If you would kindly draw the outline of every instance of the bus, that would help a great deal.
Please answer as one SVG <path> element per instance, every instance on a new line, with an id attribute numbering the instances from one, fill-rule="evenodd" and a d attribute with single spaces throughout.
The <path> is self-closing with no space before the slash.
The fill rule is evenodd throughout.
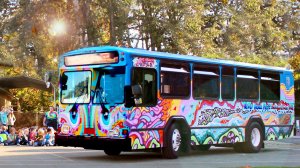
<path id="1" fill-rule="evenodd" d="M 294 84 L 293 71 L 284 68 L 237 62 L 228 60 L 210 59 L 201 57 L 150 51 L 139 49 L 110 46 L 87 47 L 65 53 L 59 59 L 59 92 L 58 129 L 55 139 L 57 146 L 71 146 L 102 150 L 108 155 L 118 155 L 123 151 L 159 151 L 164 158 L 172 159 L 177 158 L 179 154 L 187 152 L 191 149 L 208 150 L 212 146 L 232 146 L 237 152 L 257 153 L 264 147 L 264 141 L 284 139 L 293 135 L 294 123 Z"/>

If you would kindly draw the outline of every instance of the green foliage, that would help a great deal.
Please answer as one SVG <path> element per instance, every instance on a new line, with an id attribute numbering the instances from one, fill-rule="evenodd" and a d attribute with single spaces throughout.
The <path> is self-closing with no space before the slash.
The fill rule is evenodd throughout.
<path id="1" fill-rule="evenodd" d="M 226 59 L 267 65 L 286 66 L 288 59 L 292 58 L 289 62 L 294 69 L 299 69 L 300 60 L 298 39 L 300 39 L 300 16 L 299 11 L 300 3 L 296 1 L 256 0 L 236 0 L 232 1 L 224 0 L 103 0 L 65 0 L 53 1 L 1 0 L 0 5 L 0 56 L 1 62 L 13 63 L 14 67 L 3 71 L 2 76 L 9 76 L 24 75 L 36 78 L 42 79 L 45 72 L 49 70 L 56 71 L 58 56 L 67 51 L 81 47 L 99 45 L 116 45 L 134 47 L 141 47 L 147 49 L 175 53 L 197 55 L 210 58 Z M 20 107 L 26 111 L 38 110 L 29 101 L 34 100 L 39 107 L 50 104 L 50 99 L 35 99 L 45 93 L 25 89 L 13 91 L 22 102 Z M 62 21 L 67 25 L 65 34 L 53 36 L 50 32 L 56 19 Z M 57 80 L 53 83 L 57 86 Z M 48 102 L 44 105 L 42 101 Z"/>
<path id="2" fill-rule="evenodd" d="M 300 52 L 299 52 L 295 53 L 295 54 L 293 58 L 289 60 L 289 64 L 290 64 L 292 68 L 299 71 L 300 67 Z"/>
<path id="3" fill-rule="evenodd" d="M 42 110 L 48 110 L 49 105 L 50 106 L 53 106 L 52 99 L 52 94 L 50 93 L 38 90 L 36 89 L 26 88 L 24 89 L 12 89 L 11 91 L 16 97 L 18 101 L 20 106 L 17 108 L 23 112 L 39 112 Z"/>

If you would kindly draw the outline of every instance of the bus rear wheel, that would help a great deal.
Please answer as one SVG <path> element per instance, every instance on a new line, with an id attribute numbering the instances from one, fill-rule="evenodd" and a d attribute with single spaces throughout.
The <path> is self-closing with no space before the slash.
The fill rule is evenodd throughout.
<path id="1" fill-rule="evenodd" d="M 166 141 L 164 142 L 166 142 L 165 146 L 162 149 L 162 154 L 164 158 L 171 159 L 175 159 L 178 157 L 180 150 L 181 152 L 183 147 L 182 138 L 182 133 L 178 125 L 173 123 L 166 133 L 166 137 L 165 135 Z"/>
<path id="2" fill-rule="evenodd" d="M 120 155 L 121 151 L 122 150 L 114 149 L 104 149 L 104 153 L 109 156 L 116 156 Z"/>
<path id="3" fill-rule="evenodd" d="M 246 134 L 246 139 L 244 144 L 243 142 L 243 146 L 242 148 L 244 152 L 249 153 L 256 153 L 260 151 L 263 145 L 263 133 L 262 127 L 259 123 L 255 122 L 252 122 L 248 128 L 247 127 Z"/>

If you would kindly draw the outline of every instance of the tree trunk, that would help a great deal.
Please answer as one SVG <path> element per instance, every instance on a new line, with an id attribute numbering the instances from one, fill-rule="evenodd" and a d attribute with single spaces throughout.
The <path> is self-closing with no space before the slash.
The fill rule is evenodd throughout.
<path id="1" fill-rule="evenodd" d="M 112 1 L 114 0 L 109 0 L 109 11 L 108 9 L 109 13 L 110 27 L 110 45 L 116 45 L 116 39 L 115 30 L 114 15 L 113 3 Z"/>

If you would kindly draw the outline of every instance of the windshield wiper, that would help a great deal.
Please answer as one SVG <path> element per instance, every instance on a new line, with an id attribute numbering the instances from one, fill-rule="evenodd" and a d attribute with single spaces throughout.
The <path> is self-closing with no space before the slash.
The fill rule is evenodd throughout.
<path id="1" fill-rule="evenodd" d="M 96 87 L 94 93 L 95 91 L 95 96 L 93 97 L 93 101 L 95 97 L 96 99 L 96 103 L 98 103 L 97 99 L 100 99 L 99 103 L 101 104 L 102 102 L 103 104 L 107 103 L 106 100 L 106 98 L 104 90 L 102 87 Z"/>
<path id="2" fill-rule="evenodd" d="M 94 100 L 95 95 L 97 99 L 99 95 L 100 102 L 99 100 L 99 102 L 102 109 L 101 113 L 104 115 L 104 119 L 106 120 L 108 119 L 109 111 L 105 106 L 105 103 L 107 102 L 103 102 L 107 100 L 105 100 L 105 96 L 103 96 L 104 92 L 104 90 L 101 86 L 100 88 L 100 80 L 102 76 L 102 75 L 99 70 L 99 74 L 96 85 L 94 92 L 94 94 L 92 100 Z"/>
<path id="3" fill-rule="evenodd" d="M 71 109 L 70 110 L 71 114 L 72 112 L 72 118 L 74 119 L 76 116 L 77 111 L 78 107 L 78 101 L 80 97 L 84 95 L 81 94 L 83 94 L 85 89 L 88 90 L 87 87 L 88 86 L 85 86 L 81 88 L 80 93 L 79 95 L 82 95 L 77 97 Z"/>

